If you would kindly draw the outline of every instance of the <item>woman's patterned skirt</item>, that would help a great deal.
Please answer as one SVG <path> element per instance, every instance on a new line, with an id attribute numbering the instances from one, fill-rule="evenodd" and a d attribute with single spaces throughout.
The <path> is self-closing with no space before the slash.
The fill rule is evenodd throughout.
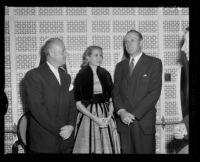
<path id="1" fill-rule="evenodd" d="M 80 112 L 79 112 L 77 117 L 77 121 L 75 131 L 75 142 L 74 146 L 73 153 L 81 153 L 92 154 L 90 153 L 99 154 L 119 154 L 120 152 L 120 140 L 119 135 L 116 128 L 116 122 L 114 116 L 112 116 L 107 128 L 100 128 L 97 123 L 96 123 L 91 119 L 85 115 Z M 106 117 L 108 116 L 109 108 L 109 102 L 103 101 L 101 95 L 95 95 L 94 100 L 90 103 L 86 105 L 87 110 L 91 112 L 94 115 L 98 117 Z"/>

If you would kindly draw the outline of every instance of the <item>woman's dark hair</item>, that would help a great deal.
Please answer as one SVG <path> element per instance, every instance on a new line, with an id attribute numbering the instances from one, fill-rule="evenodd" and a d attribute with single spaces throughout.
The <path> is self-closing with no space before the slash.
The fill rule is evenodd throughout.
<path id="1" fill-rule="evenodd" d="M 97 49 L 101 51 L 102 51 L 102 48 L 99 46 L 91 46 L 87 47 L 87 48 L 83 54 L 82 59 L 81 69 L 82 68 L 83 68 L 88 65 L 89 62 L 88 61 L 87 56 L 91 56 L 93 50 Z"/>

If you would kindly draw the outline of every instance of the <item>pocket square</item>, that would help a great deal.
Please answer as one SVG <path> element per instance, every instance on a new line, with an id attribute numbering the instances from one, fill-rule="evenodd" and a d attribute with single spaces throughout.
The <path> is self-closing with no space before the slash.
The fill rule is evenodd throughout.
<path id="1" fill-rule="evenodd" d="M 143 77 L 147 77 L 147 74 L 144 74 Z"/>
<path id="2" fill-rule="evenodd" d="M 73 88 L 73 84 L 70 84 L 69 89 L 70 92 Z"/>

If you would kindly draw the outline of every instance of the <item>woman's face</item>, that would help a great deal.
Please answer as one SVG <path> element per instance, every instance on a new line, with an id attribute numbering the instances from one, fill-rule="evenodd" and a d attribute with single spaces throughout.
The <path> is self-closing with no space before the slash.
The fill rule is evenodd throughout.
<path id="1" fill-rule="evenodd" d="M 91 55 L 86 57 L 88 58 L 88 60 L 90 65 L 95 66 L 100 66 L 101 62 L 102 64 L 103 57 L 102 50 L 98 49 L 93 49 Z"/>
<path id="2" fill-rule="evenodd" d="M 187 31 L 184 35 L 184 43 L 181 49 L 181 51 L 185 52 L 186 55 L 188 60 L 189 60 L 189 32 Z"/>

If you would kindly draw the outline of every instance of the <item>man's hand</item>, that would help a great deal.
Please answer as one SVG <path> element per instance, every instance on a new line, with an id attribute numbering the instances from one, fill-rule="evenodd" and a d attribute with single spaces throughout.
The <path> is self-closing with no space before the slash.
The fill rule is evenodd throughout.
<path id="1" fill-rule="evenodd" d="M 133 123 L 134 119 L 135 121 L 135 116 L 125 110 L 122 110 L 119 114 L 120 117 L 122 122 L 125 124 L 129 125 L 128 126 L 132 123 Z"/>
<path id="2" fill-rule="evenodd" d="M 186 134 L 187 136 L 187 131 L 186 127 L 184 123 L 179 123 L 181 124 L 177 124 L 174 128 L 174 135 L 176 139 L 183 139 Z"/>
<path id="3" fill-rule="evenodd" d="M 64 140 L 68 139 L 71 135 L 73 130 L 74 129 L 72 125 L 66 125 L 62 127 L 61 127 L 60 131 L 61 130 L 59 134 L 60 134 L 60 135 L 63 139 Z"/>

